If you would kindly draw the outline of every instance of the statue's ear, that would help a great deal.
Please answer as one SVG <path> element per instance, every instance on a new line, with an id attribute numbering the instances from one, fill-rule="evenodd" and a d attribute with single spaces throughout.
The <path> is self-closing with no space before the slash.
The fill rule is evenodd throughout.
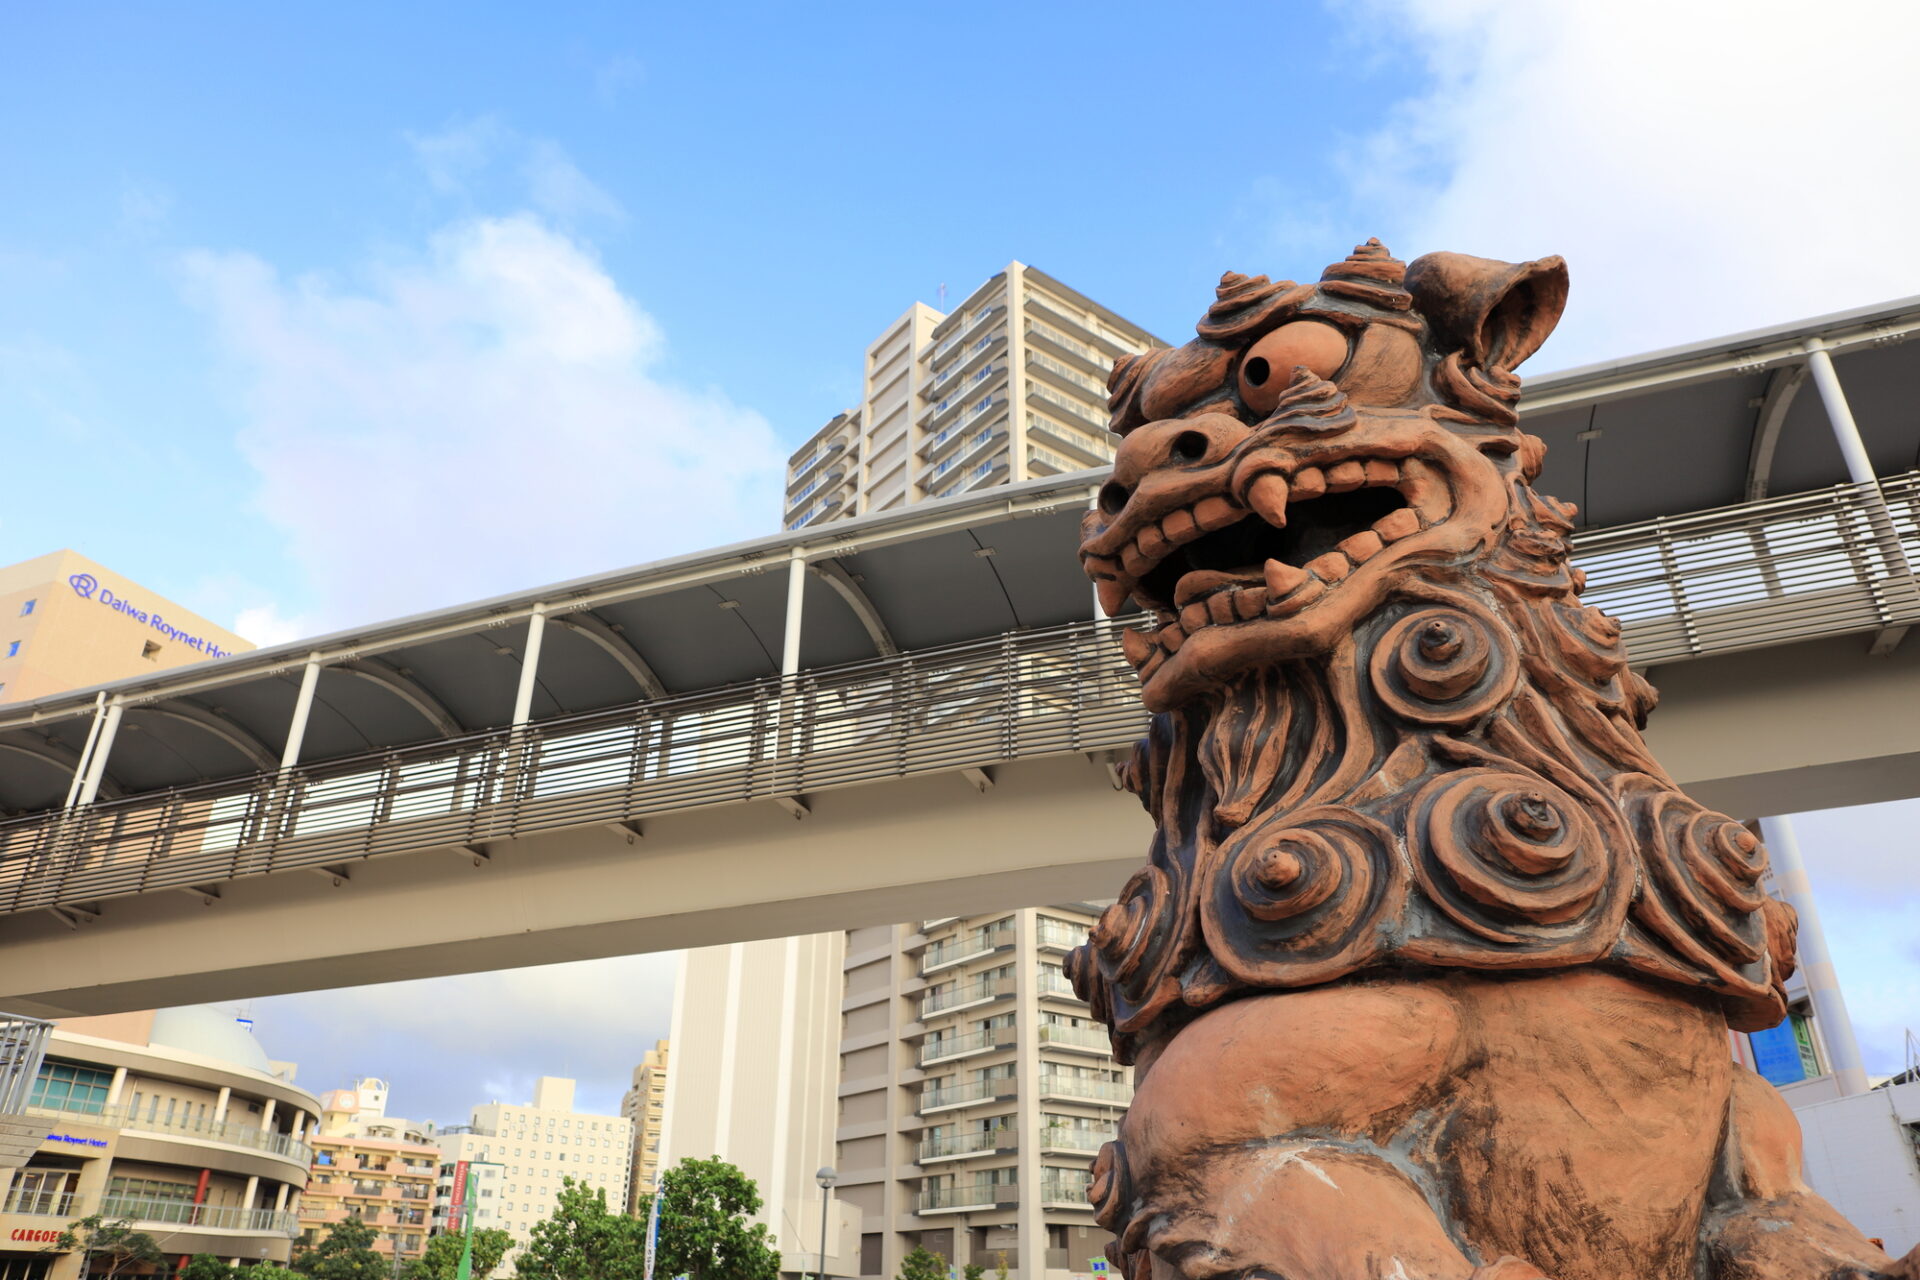
<path id="1" fill-rule="evenodd" d="M 1552 332 L 1566 304 L 1569 277 L 1564 259 L 1556 255 L 1519 265 L 1448 252 L 1435 252 L 1416 259 L 1407 269 L 1406 287 L 1414 296 L 1416 309 L 1427 319 L 1442 351 L 1461 350 L 1467 364 L 1490 370 L 1512 371 L 1537 350 Z"/>

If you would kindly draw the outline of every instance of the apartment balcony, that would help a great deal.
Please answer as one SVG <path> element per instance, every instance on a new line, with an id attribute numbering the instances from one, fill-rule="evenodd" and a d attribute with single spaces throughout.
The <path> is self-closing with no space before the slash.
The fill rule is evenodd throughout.
<path id="1" fill-rule="evenodd" d="M 920 922 L 920 930 L 923 935 L 929 934 L 932 930 L 956 921 L 962 917 L 954 917 L 946 917 L 924 920 Z"/>
<path id="2" fill-rule="evenodd" d="M 1049 411 L 1066 417 L 1093 431 L 1105 433 L 1108 429 L 1108 419 L 1105 413 L 1066 392 L 1047 386 L 1036 380 L 1029 380 L 1025 386 L 1028 400 L 1045 405 Z"/>
<path id="3" fill-rule="evenodd" d="M 921 999 L 920 1016 L 922 1020 L 935 1015 L 981 1006 L 998 1000 L 1012 997 L 1015 993 L 1015 983 L 1011 977 L 980 979 L 930 991 Z"/>
<path id="4" fill-rule="evenodd" d="M 969 478 L 992 470 L 996 462 L 1004 467 L 1004 456 L 996 460 L 992 455 L 998 453 L 1004 455 L 1008 437 L 1004 423 L 997 423 L 981 429 L 948 458 L 923 472 L 919 482 L 924 487 L 930 487 L 942 481 L 964 476 Z"/>
<path id="5" fill-rule="evenodd" d="M 1010 1078 L 997 1078 L 988 1080 L 976 1080 L 942 1088 L 923 1088 L 917 1111 L 920 1116 L 1015 1097 L 1017 1093 L 1017 1082 Z"/>
<path id="6" fill-rule="evenodd" d="M 981 399 L 1004 384 L 1005 365 L 982 365 L 978 376 L 955 385 L 945 397 L 927 404 L 915 417 L 921 431 L 939 431 L 943 437 L 947 427 L 963 427 L 975 418 L 973 410 L 978 408 Z"/>
<path id="7" fill-rule="evenodd" d="M 969 406 L 964 414 L 943 426 L 919 445 L 915 454 L 926 464 L 937 463 L 961 447 L 971 428 L 989 414 L 995 405 L 1004 403 L 1004 393 L 997 400 L 992 393 L 1001 390 L 1000 380 L 989 378 L 963 392 L 957 393 L 949 403 L 941 408 L 937 416 L 940 422 L 953 417 L 952 409 L 962 406 Z M 928 427 L 938 424 L 929 422 Z"/>
<path id="8" fill-rule="evenodd" d="M 791 470 L 787 485 L 789 504 L 798 499 L 791 496 L 795 488 L 799 486 L 824 463 L 844 452 L 847 446 L 844 441 L 835 441 L 816 451 L 814 455 L 803 464 Z"/>
<path id="9" fill-rule="evenodd" d="M 1081 1100 L 1122 1105 L 1130 1103 L 1133 1093 L 1132 1084 L 1121 1081 L 1078 1077 L 1055 1072 L 1041 1071 L 1039 1079 L 1039 1091 L 1042 1098 Z"/>
<path id="10" fill-rule="evenodd" d="M 312 1149 L 291 1135 L 233 1122 L 197 1118 L 184 1114 L 172 1116 L 157 1112 L 151 1115 L 134 1115 L 131 1107 L 124 1105 L 67 1108 L 33 1104 L 25 1108 L 26 1114 L 85 1123 L 136 1132 L 187 1137 L 232 1147 L 278 1155 L 309 1167 L 315 1158 Z"/>
<path id="11" fill-rule="evenodd" d="M 1044 295 L 1029 292 L 1022 301 L 1028 315 L 1029 329 L 1039 324 L 1049 327 L 1083 348 L 1098 353 L 1097 358 L 1104 361 L 1104 366 L 1098 370 L 1103 376 L 1117 356 L 1127 353 L 1131 349 L 1099 330 L 1091 328 L 1081 319 L 1063 310 Z"/>
<path id="12" fill-rule="evenodd" d="M 1039 995 L 1084 1004 L 1075 992 L 1071 984 L 1060 970 L 1049 966 L 1043 966 L 1038 976 L 1037 991 Z"/>
<path id="13" fill-rule="evenodd" d="M 979 1031 L 963 1035 L 928 1039 L 924 1042 L 917 1063 L 924 1068 L 939 1063 L 949 1062 L 1015 1047 L 1016 1035 L 1012 1028 L 997 1028 L 991 1031 Z"/>
<path id="14" fill-rule="evenodd" d="M 1072 364 L 1036 349 L 1029 349 L 1024 362 L 1031 373 L 1070 394 L 1079 397 L 1089 397 L 1096 401 L 1104 402 L 1109 394 L 1104 380 L 1084 372 Z"/>
<path id="15" fill-rule="evenodd" d="M 1027 432 L 1030 439 L 1044 442 L 1065 452 L 1066 457 L 1075 464 L 1071 469 L 1081 469 L 1109 464 L 1113 457 L 1113 448 L 1098 446 L 1092 439 L 1030 412 L 1027 417 Z"/>
<path id="16" fill-rule="evenodd" d="M 962 938 L 945 941 L 928 946 L 922 958 L 919 972 L 924 975 L 976 958 L 986 956 L 1014 944 L 1014 932 L 1010 925 L 996 928 L 979 930 Z"/>
<path id="17" fill-rule="evenodd" d="M 1087 1189 L 1090 1184 L 1090 1178 L 1081 1178 L 1046 1176 L 1041 1181 L 1041 1204 L 1051 1207 L 1076 1208 L 1092 1211 L 1087 1199 Z"/>
<path id="18" fill-rule="evenodd" d="M 1068 1125 L 1044 1125 L 1040 1131 L 1040 1148 L 1043 1152 L 1096 1154 L 1106 1143 L 1117 1138 L 1117 1127 L 1103 1127 L 1081 1128 Z"/>
<path id="19" fill-rule="evenodd" d="M 983 334 L 1006 316 L 1004 304 L 995 304 L 985 308 L 959 330 L 942 340 L 928 359 L 931 367 L 939 369 L 958 351 L 978 342 Z"/>
<path id="20" fill-rule="evenodd" d="M 1019 1201 L 1017 1184 L 973 1183 L 950 1186 L 939 1186 L 922 1191 L 917 1198 L 916 1212 L 923 1215 L 975 1211 L 1016 1206 Z"/>
<path id="21" fill-rule="evenodd" d="M 1042 1023 L 1037 1029 L 1038 1042 L 1042 1049 L 1055 1049 L 1104 1057 L 1112 1057 L 1112 1047 L 1108 1032 L 1101 1028 Z"/>
<path id="22" fill-rule="evenodd" d="M 1065 953 L 1078 948 L 1088 941 L 1089 927 L 1042 918 L 1038 922 L 1036 930 L 1036 944 L 1039 949 Z"/>
<path id="23" fill-rule="evenodd" d="M 929 402 L 945 397 L 964 385 L 985 360 L 993 358 L 1006 349 L 1007 334 L 991 332 L 992 325 L 987 325 L 984 331 L 976 330 L 973 337 L 965 343 L 963 353 L 940 369 L 920 390 L 920 394 Z"/>
<path id="24" fill-rule="evenodd" d="M 919 1143 L 917 1149 L 917 1162 L 923 1165 L 964 1158 L 985 1153 L 1009 1153 L 1018 1149 L 1018 1133 L 1011 1125 L 927 1139 Z"/>

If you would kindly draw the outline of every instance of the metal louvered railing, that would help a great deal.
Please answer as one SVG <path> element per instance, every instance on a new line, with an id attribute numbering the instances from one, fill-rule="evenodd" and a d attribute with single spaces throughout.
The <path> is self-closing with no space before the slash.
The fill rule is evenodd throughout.
<path id="1" fill-rule="evenodd" d="M 0 822 L 0 914 L 73 904 L 410 851 L 450 847 L 1026 758 L 1125 747 L 1145 726 L 1135 681 L 1105 623 L 1081 622 L 639 704 L 229 781 L 95 803 L 79 810 L 26 815 Z M 1846 486 L 1583 534 L 1576 541 L 1576 559 L 1590 574 L 1585 599 L 1623 619 L 1632 658 L 1642 664 L 1920 623 L 1920 596 L 1911 567 L 1920 561 L 1920 472 L 1869 486 Z"/>

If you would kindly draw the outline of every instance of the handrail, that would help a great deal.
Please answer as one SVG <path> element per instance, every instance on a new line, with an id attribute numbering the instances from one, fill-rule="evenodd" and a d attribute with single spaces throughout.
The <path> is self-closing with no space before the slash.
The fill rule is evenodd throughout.
<path id="1" fill-rule="evenodd" d="M 19 1113 L 27 1104 L 40 1073 L 48 1041 L 54 1024 L 49 1021 L 18 1015 L 0 1013 L 0 1116 Z"/>
<path id="2" fill-rule="evenodd" d="M 25 1107 L 25 1113 L 62 1119 L 77 1119 L 131 1131 L 182 1135 L 284 1156 L 304 1166 L 312 1166 L 314 1150 L 293 1135 L 229 1121 L 218 1121 L 186 1115 L 141 1115 L 125 1104 L 93 1107 L 55 1107 L 37 1103 Z"/>
<path id="3" fill-rule="evenodd" d="M 189 1201 L 124 1196 L 109 1192 L 96 1200 L 79 1198 L 72 1191 L 40 1196 L 17 1187 L 10 1191 L 0 1212 L 65 1219 L 88 1216 L 95 1211 L 110 1221 L 128 1219 L 138 1224 L 148 1223 L 282 1235 L 290 1238 L 299 1234 L 298 1215 L 292 1211 L 200 1204 Z"/>
<path id="4" fill-rule="evenodd" d="M 548 720 L 270 773 L 97 802 L 81 809 L 27 814 L 0 821 L 0 915 L 377 856 L 461 845 L 1038 757 L 1128 747 L 1146 726 L 1135 679 L 1113 643 L 1119 623 L 1092 621 L 999 636 Z M 1864 486 L 1842 485 L 1767 501 L 1583 533 L 1575 538 L 1575 559 L 1589 574 L 1585 600 L 1623 618 L 1629 651 L 1640 665 L 1920 623 L 1920 471 Z"/>

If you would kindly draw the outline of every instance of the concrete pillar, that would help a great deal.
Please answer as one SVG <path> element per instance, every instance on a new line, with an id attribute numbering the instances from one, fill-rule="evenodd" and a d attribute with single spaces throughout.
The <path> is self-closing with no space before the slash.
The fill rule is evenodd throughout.
<path id="1" fill-rule="evenodd" d="M 128 1073 L 126 1067 L 117 1067 L 115 1071 L 109 1089 L 105 1105 L 111 1107 L 119 1104 L 124 1092 L 124 1088 Z"/>
<path id="2" fill-rule="evenodd" d="M 214 1123 L 221 1123 L 225 1121 L 231 1098 L 231 1087 L 222 1087 L 217 1096 L 213 1117 Z"/>
<path id="3" fill-rule="evenodd" d="M 1791 823 L 1786 817 L 1761 818 L 1762 835 L 1770 853 L 1774 877 L 1784 899 L 1797 911 L 1799 918 L 1798 940 L 1799 968 L 1808 989 L 1817 1027 L 1828 1057 L 1828 1065 L 1843 1096 L 1867 1092 L 1868 1086 L 1851 1021 L 1830 955 L 1804 863 Z"/>
<path id="4" fill-rule="evenodd" d="M 277 1099 L 268 1098 L 266 1102 L 260 1121 L 260 1128 L 268 1130 L 272 1130 L 277 1103 Z"/>
<path id="5" fill-rule="evenodd" d="M 259 1178 L 256 1174 L 247 1179 L 242 1200 L 242 1208 L 251 1212 L 255 1207 L 254 1202 L 258 1187 Z"/>
<path id="6" fill-rule="evenodd" d="M 1007 373 L 1009 474 L 1007 484 L 1029 479 L 1031 474 L 1027 460 L 1026 395 L 1026 349 L 1024 329 L 1024 267 L 1010 266 L 1006 275 Z"/>

